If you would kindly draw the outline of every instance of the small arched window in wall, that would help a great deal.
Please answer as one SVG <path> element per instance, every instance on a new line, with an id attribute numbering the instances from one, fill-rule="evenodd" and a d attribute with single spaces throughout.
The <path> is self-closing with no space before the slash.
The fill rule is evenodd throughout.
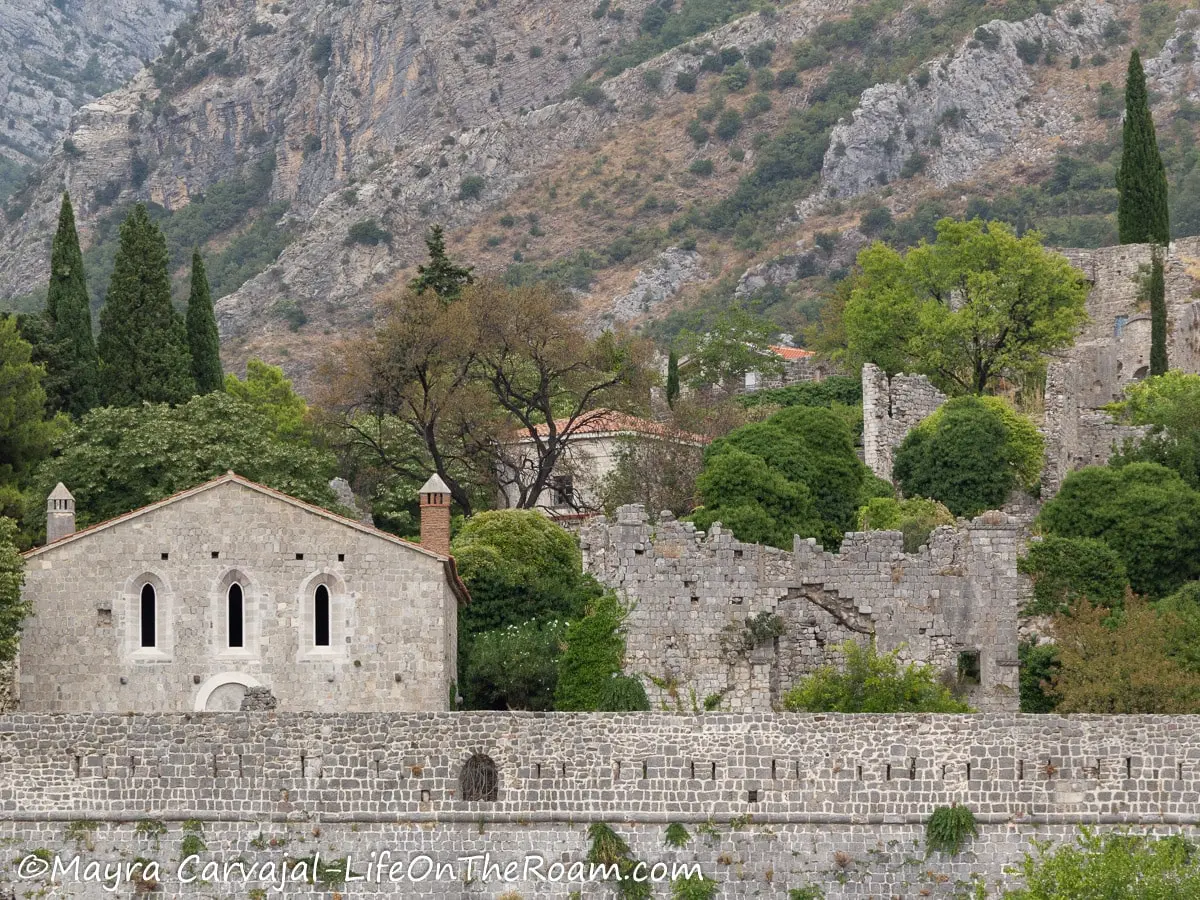
<path id="1" fill-rule="evenodd" d="M 243 648 L 245 644 L 244 633 L 244 596 L 242 587 L 239 583 L 235 582 L 228 589 L 227 598 L 228 646 L 232 648 Z"/>
<path id="2" fill-rule="evenodd" d="M 460 776 L 460 798 L 465 801 L 494 802 L 498 800 L 498 791 L 499 783 L 497 765 L 488 755 L 478 753 L 471 756 L 463 766 Z"/>
<path id="3" fill-rule="evenodd" d="M 140 646 L 144 648 L 155 648 L 157 644 L 157 601 L 155 589 L 152 584 L 147 583 L 142 586 L 140 594 Z"/>
<path id="4" fill-rule="evenodd" d="M 326 585 L 322 584 L 316 587 L 314 595 L 314 645 L 320 647 L 329 647 L 331 643 L 331 616 L 329 591 Z"/>

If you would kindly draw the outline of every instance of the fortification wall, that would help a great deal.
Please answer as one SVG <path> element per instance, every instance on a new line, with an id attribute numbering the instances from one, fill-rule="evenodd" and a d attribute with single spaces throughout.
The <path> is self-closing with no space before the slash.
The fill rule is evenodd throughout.
<path id="1" fill-rule="evenodd" d="M 1078 824 L 1138 824 L 1162 830 L 1192 829 L 1200 819 L 1200 720 L 1195 717 L 630 715 L 468 713 L 365 714 L 25 715 L 0 717 L 0 836 L 9 848 L 0 872 L 0 887 L 26 895 L 46 882 L 19 880 L 14 862 L 36 851 L 89 862 L 158 862 L 164 896 L 244 897 L 265 886 L 231 875 L 183 885 L 177 878 L 178 863 L 194 851 L 200 858 L 182 873 L 197 878 L 207 862 L 277 866 L 320 855 L 324 865 L 349 863 L 360 880 L 337 888 L 346 896 L 494 897 L 513 889 L 523 898 L 610 895 L 581 881 L 540 882 L 523 868 L 526 853 L 568 866 L 586 859 L 588 823 L 609 822 L 644 863 L 698 863 L 726 897 L 786 897 L 788 889 L 818 883 L 830 897 L 951 896 L 978 877 L 994 886 L 1033 838 L 1069 840 Z M 924 856 L 923 824 L 934 807 L 959 802 L 973 809 L 981 834 L 958 857 Z M 498 790 L 495 802 L 462 800 L 459 777 L 467 758 L 484 753 L 496 764 Z M 486 854 L 502 867 L 517 860 L 513 881 L 466 879 L 463 857 Z M 100 885 L 66 875 L 56 893 L 89 898 L 112 896 Z M 457 867 L 453 878 L 414 880 L 425 868 L 418 856 Z M 664 845 L 665 824 L 684 823 L 694 839 L 683 849 Z M 286 896 L 329 896 L 330 885 L 290 885 Z M 401 872 L 374 866 L 386 850 Z M 135 896 L 140 888 L 127 884 L 115 896 Z"/>
<path id="2" fill-rule="evenodd" d="M 978 654 L 979 684 L 961 684 L 977 708 L 995 711 L 1017 710 L 1017 611 L 1029 592 L 1028 581 L 1016 571 L 1016 560 L 1026 536 L 1023 523 L 1002 513 L 990 513 L 961 528 L 937 528 L 920 552 L 905 554 L 900 532 L 848 533 L 838 554 L 825 553 L 811 540 L 797 539 L 793 552 L 738 541 L 718 525 L 706 534 L 666 516 L 652 527 L 641 505 L 620 507 L 615 524 L 598 517 L 584 527 L 580 536 L 586 570 L 619 592 L 632 606 L 626 626 L 626 669 L 643 677 L 654 706 L 690 712 L 710 703 L 732 711 L 764 711 L 776 708 L 795 681 L 818 666 L 838 661 L 837 644 L 873 635 L 882 650 L 899 650 L 903 659 L 932 663 L 957 678 L 960 654 Z M 748 622 L 763 614 L 778 616 L 784 632 L 740 652 L 735 648 Z"/>

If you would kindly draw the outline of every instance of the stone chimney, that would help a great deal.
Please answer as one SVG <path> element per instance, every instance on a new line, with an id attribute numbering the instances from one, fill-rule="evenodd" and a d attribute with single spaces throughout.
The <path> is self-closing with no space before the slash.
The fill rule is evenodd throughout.
<path id="1" fill-rule="evenodd" d="M 63 483 L 59 482 L 49 496 L 47 502 L 47 543 L 52 543 L 75 532 L 75 499 Z"/>
<path id="2" fill-rule="evenodd" d="M 420 523 L 421 545 L 430 551 L 444 555 L 450 555 L 450 490 L 435 472 L 420 490 Z"/>

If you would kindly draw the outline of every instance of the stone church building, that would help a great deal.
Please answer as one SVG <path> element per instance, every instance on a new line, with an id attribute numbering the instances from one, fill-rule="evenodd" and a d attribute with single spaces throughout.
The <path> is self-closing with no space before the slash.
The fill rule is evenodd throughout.
<path id="1" fill-rule="evenodd" d="M 247 699 L 286 711 L 339 712 L 430 711 L 451 709 L 456 691 L 457 606 L 469 599 L 449 554 L 449 495 L 441 481 L 433 477 L 421 493 L 422 542 L 420 546 L 230 474 L 83 531 L 74 530 L 74 499 L 62 484 L 48 499 L 48 544 L 26 553 L 25 597 L 32 603 L 32 615 L 24 622 L 17 680 L 19 710 L 32 712 L 145 713 L 240 709 Z"/>

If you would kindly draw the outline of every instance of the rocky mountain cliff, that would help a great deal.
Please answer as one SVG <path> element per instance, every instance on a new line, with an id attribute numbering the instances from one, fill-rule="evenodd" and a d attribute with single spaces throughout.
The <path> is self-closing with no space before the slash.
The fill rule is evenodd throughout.
<path id="1" fill-rule="evenodd" d="M 764 309 L 790 291 L 794 308 L 808 287 L 840 276 L 882 217 L 900 222 L 930 209 L 962 213 L 980 197 L 999 204 L 1015 186 L 1040 184 L 1063 156 L 1110 142 L 1116 124 L 1109 107 L 1131 45 L 1146 47 L 1161 129 L 1196 97 L 1195 17 L 1184 2 L 1119 0 L 1065 3 L 1012 0 L 988 5 L 950 0 L 929 7 L 890 0 L 799 0 L 786 4 L 667 2 L 571 0 L 551 5 L 528 0 L 302 1 L 269 5 L 248 0 L 202 0 L 199 12 L 153 67 L 79 112 L 71 125 L 72 151 L 57 149 L 34 184 L 11 199 L 0 232 L 0 298 L 27 295 L 42 283 L 59 190 L 70 189 L 87 237 L 96 296 L 114 223 L 135 199 L 158 204 L 170 241 L 203 244 L 229 274 L 217 308 L 230 361 L 258 354 L 302 374 L 332 335 L 370 321 L 373 294 L 419 259 L 426 225 L 448 223 L 452 250 L 483 271 L 507 270 L 510 280 L 555 276 L 574 289 L 594 326 L 658 317 L 698 298 L 712 306 L 739 297 Z M 687 32 L 670 47 L 649 22 L 683 29 L 700 5 L 730 22 Z"/>
<path id="2" fill-rule="evenodd" d="M 194 4 L 189 0 L 0 0 L 0 157 L 21 165 L 40 162 L 59 144 L 68 129 L 71 115 L 82 105 L 125 83 L 149 60 L 155 58 L 173 29 L 187 16 Z"/>

